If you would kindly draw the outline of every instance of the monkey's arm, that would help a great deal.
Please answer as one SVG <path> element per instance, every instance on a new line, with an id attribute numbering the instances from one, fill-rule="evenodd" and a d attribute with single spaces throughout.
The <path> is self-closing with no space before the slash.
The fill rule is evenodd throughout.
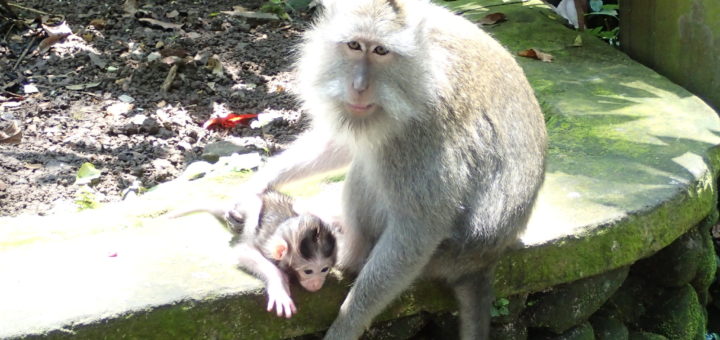
<path id="1" fill-rule="evenodd" d="M 267 312 L 275 309 L 278 316 L 284 316 L 289 319 L 296 311 L 296 307 L 290 295 L 289 284 L 287 275 L 265 257 L 255 248 L 245 244 L 241 244 L 236 247 L 240 256 L 239 263 L 240 268 L 250 272 L 265 283 L 268 296 Z"/>
<path id="2" fill-rule="evenodd" d="M 324 339 L 357 339 L 379 313 L 395 298 L 403 291 L 419 276 L 440 243 L 445 237 L 445 233 L 433 227 L 437 224 L 407 215 L 396 214 L 389 222 L 387 228 L 373 248 L 366 262 L 341 307 L 338 316 L 326 334 Z"/>
<path id="3" fill-rule="evenodd" d="M 279 155 L 270 159 L 267 165 L 260 169 L 256 175 L 249 181 L 256 194 L 262 192 L 266 189 L 279 186 L 286 183 L 313 175 L 347 166 L 352 158 L 348 147 L 323 131 L 317 130 L 312 130 L 302 135 L 285 151 Z"/>
<path id="4" fill-rule="evenodd" d="M 340 143 L 325 132 L 317 130 L 311 130 L 302 135 L 285 151 L 279 155 L 270 159 L 267 165 L 261 168 L 240 190 L 241 194 L 233 210 L 238 211 L 244 216 L 244 233 L 254 233 L 258 222 L 263 203 L 259 196 L 265 191 L 289 182 L 316 174 L 340 168 L 349 164 L 352 159 L 351 153 L 348 146 Z M 232 210 L 228 216 L 233 217 Z"/>

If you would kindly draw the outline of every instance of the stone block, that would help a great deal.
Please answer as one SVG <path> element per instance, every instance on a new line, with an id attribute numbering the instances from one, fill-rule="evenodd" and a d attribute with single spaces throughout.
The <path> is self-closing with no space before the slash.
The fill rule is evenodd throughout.
<path id="1" fill-rule="evenodd" d="M 528 299 L 528 307 L 525 312 L 530 327 L 546 328 L 555 333 L 559 334 L 586 320 L 602 306 L 622 284 L 628 273 L 628 268 L 624 267 L 610 271 L 606 273 L 583 279 L 567 284 L 554 287 L 552 291 L 531 295 Z"/>
<path id="2" fill-rule="evenodd" d="M 596 340 L 628 340 L 629 333 L 627 327 L 620 321 L 614 318 L 602 316 L 594 316 L 589 320 L 593 328 Z"/>
<path id="3" fill-rule="evenodd" d="M 663 335 L 670 339 L 686 339 L 691 340 L 704 338 L 706 326 L 706 317 L 703 308 L 698 300 L 698 296 L 692 286 L 688 284 L 679 288 L 668 288 L 664 290 L 654 299 L 654 304 L 650 305 L 646 314 L 641 321 L 642 329 L 655 333 Z"/>

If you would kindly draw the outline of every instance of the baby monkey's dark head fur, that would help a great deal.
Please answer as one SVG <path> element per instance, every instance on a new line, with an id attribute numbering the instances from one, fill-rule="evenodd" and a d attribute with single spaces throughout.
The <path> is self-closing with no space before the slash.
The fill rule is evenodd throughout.
<path id="1" fill-rule="evenodd" d="M 315 258 L 331 258 L 334 260 L 336 256 L 336 239 L 329 226 L 314 215 L 307 214 L 299 215 L 299 225 L 313 226 L 304 230 L 299 237 L 299 252 L 303 259 L 307 260 L 311 260 Z"/>

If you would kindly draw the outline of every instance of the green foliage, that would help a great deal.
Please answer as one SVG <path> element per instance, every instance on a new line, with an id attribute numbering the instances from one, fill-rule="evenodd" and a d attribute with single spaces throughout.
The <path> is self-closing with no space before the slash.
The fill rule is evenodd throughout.
<path id="1" fill-rule="evenodd" d="M 500 298 L 496 300 L 493 303 L 491 311 L 491 317 L 505 316 L 509 315 L 510 311 L 509 310 L 509 305 L 510 301 L 508 299 L 504 298 Z"/>
<path id="2" fill-rule="evenodd" d="M 313 0 L 267 0 L 260 8 L 261 12 L 271 13 L 276 15 L 280 18 L 286 20 L 291 20 L 289 13 L 291 12 L 295 12 L 307 9 L 312 1 Z"/>
<path id="3" fill-rule="evenodd" d="M 599 18 L 601 24 L 588 30 L 588 32 L 606 41 L 613 46 L 619 46 L 619 28 L 618 23 L 619 19 L 618 14 L 619 4 L 608 4 L 604 3 L 604 0 L 590 0 L 590 13 L 586 14 L 589 18 L 592 17 Z"/>
<path id="4" fill-rule="evenodd" d="M 75 183 L 77 185 L 86 185 L 91 183 L 97 180 L 101 175 L 101 171 L 95 168 L 93 164 L 86 161 L 80 168 L 76 174 L 76 178 Z"/>
<path id="5" fill-rule="evenodd" d="M 290 17 L 287 11 L 286 1 L 282 0 L 269 0 L 263 4 L 260 8 L 260 12 L 271 13 L 276 15 L 280 18 L 289 21 Z"/>
<path id="6" fill-rule="evenodd" d="M 78 191 L 75 196 L 75 200 L 74 201 L 79 211 L 98 208 L 100 204 L 97 200 L 95 194 L 93 190 L 87 186 L 83 185 Z"/>

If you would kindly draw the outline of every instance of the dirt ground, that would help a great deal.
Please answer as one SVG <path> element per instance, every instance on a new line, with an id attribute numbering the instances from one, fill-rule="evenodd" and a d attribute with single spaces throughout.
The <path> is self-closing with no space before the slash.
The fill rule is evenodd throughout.
<path id="1" fill-rule="evenodd" d="M 124 189 L 141 187 L 148 188 L 177 177 L 192 161 L 200 160 L 207 145 L 232 137 L 247 152 L 259 152 L 265 156 L 282 149 L 305 125 L 292 94 L 292 56 L 302 31 L 308 24 L 312 9 L 291 13 L 292 21 L 249 17 L 261 5 L 261 1 L 204 1 L 200 0 L 142 1 L 136 7 L 122 2 L 28 0 L 10 4 L 10 8 L 20 19 L 11 19 L 5 7 L 0 6 L 0 216 L 15 216 L 21 214 L 46 214 L 77 209 L 86 189 L 76 183 L 76 176 L 82 164 L 90 162 L 102 173 L 90 187 L 91 199 L 102 204 L 122 200 Z M 270 123 L 261 128 L 242 125 L 207 129 L 202 126 L 209 118 L 228 113 L 258 113 Z M 174 72 L 176 76 L 166 83 L 169 74 Z"/>

